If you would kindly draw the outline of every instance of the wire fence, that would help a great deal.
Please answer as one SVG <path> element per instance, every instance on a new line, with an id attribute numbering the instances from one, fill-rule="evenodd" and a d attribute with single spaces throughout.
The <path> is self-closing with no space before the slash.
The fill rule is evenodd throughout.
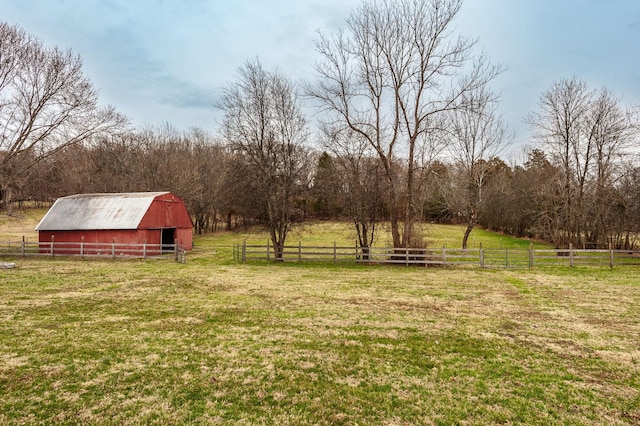
<path id="1" fill-rule="evenodd" d="M 613 268 L 615 266 L 640 266 L 640 251 L 619 250 L 565 249 L 534 249 L 532 245 L 526 249 L 511 248 L 439 249 L 343 246 L 315 246 L 291 245 L 281 246 L 248 244 L 246 242 L 234 245 L 233 254 L 235 260 L 242 263 L 253 262 L 326 262 L 337 263 L 341 262 L 375 264 L 390 264 L 410 266 L 477 266 L 483 268 L 527 268 L 557 266 L 573 267 L 578 266 L 596 266 Z"/>

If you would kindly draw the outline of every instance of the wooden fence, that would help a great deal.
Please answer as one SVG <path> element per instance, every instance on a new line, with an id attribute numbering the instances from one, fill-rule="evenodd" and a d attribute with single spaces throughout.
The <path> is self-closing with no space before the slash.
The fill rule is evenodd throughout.
<path id="1" fill-rule="evenodd" d="M 502 248 L 452 249 L 448 248 L 430 249 L 342 246 L 302 246 L 301 244 L 278 247 L 269 244 L 263 245 L 252 245 L 245 242 L 234 246 L 234 257 L 239 263 L 272 261 L 287 262 L 327 262 L 336 263 L 343 262 L 377 264 L 392 264 L 410 266 L 478 266 L 484 268 L 529 268 L 549 266 L 597 266 L 613 268 L 615 266 L 640 266 L 640 251 L 616 250 L 564 249 L 534 249 L 532 245 L 527 249 Z"/>
<path id="2" fill-rule="evenodd" d="M 24 238 L 22 240 L 12 241 L 0 241 L 0 256 L 9 257 L 19 257 L 36 256 L 53 258 L 57 256 L 88 258 L 135 258 L 148 259 L 172 257 L 179 263 L 186 263 L 186 252 L 181 245 L 171 244 L 142 244 L 120 243 L 115 242 L 109 243 L 67 242 L 46 242 L 30 241 Z"/>

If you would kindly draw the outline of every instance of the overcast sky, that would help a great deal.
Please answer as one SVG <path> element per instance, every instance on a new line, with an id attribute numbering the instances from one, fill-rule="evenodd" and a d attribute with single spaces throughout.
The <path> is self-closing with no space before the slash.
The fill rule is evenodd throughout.
<path id="1" fill-rule="evenodd" d="M 199 127 L 215 133 L 220 115 L 214 107 L 220 88 L 237 77 L 237 69 L 248 59 L 258 58 L 268 68 L 278 67 L 296 80 L 314 80 L 313 64 L 318 58 L 313 46 L 319 30 L 330 33 L 344 26 L 344 18 L 361 0 L 0 0 L 0 19 L 18 25 L 52 45 L 71 49 L 82 56 L 85 72 L 99 90 L 102 103 L 113 105 L 139 126 L 168 122 L 181 129 Z M 607 87 L 629 104 L 640 104 L 640 0 L 466 0 L 456 23 L 460 33 L 475 38 L 493 61 L 503 64 L 508 69 L 492 85 L 502 95 L 502 110 L 508 124 L 516 133 L 516 145 L 529 143 L 529 129 L 522 121 L 529 111 L 536 110 L 538 96 L 560 78 L 576 76 L 586 81 L 592 88 Z"/>

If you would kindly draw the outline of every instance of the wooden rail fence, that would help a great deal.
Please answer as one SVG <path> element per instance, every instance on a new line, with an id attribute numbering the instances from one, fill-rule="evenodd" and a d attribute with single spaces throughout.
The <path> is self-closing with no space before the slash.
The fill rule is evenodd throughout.
<path id="1" fill-rule="evenodd" d="M 87 258 L 135 258 L 148 259 L 174 257 L 175 261 L 181 263 L 186 263 L 186 252 L 181 245 L 171 244 L 151 244 L 145 243 L 141 244 L 119 243 L 114 241 L 110 243 L 66 242 L 51 241 L 47 242 L 30 241 L 25 238 L 21 240 L 11 241 L 0 241 L 0 256 L 7 257 L 25 257 L 29 256 L 52 257 L 61 256 Z"/>
<path id="2" fill-rule="evenodd" d="M 616 266 L 640 266 L 640 251 L 619 250 L 563 249 L 534 249 L 532 245 L 527 249 L 501 248 L 451 249 L 452 248 L 431 249 L 343 246 L 314 246 L 290 245 L 275 247 L 268 243 L 264 245 L 249 244 L 245 242 L 233 246 L 234 259 L 239 262 L 327 262 L 336 263 L 343 262 L 377 264 L 392 264 L 410 266 L 478 266 L 484 268 L 529 268 L 549 266 L 602 266 L 612 268 Z"/>

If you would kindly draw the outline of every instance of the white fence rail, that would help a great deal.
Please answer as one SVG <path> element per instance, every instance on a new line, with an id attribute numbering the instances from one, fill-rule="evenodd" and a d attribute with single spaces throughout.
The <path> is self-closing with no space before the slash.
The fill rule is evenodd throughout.
<path id="1" fill-rule="evenodd" d="M 484 268 L 530 268 L 548 266 L 599 266 L 612 268 L 616 266 L 640 266 L 640 251 L 618 250 L 560 249 L 535 249 L 531 246 L 527 249 L 502 248 L 452 249 L 447 248 L 433 249 L 339 246 L 312 246 L 292 245 L 277 247 L 270 245 L 257 245 L 245 243 L 234 245 L 234 258 L 241 263 L 270 261 L 286 262 L 344 262 L 378 264 L 393 264 L 411 266 L 478 266 Z"/>
<path id="2" fill-rule="evenodd" d="M 13 241 L 0 241 L 0 257 L 25 257 L 29 256 L 52 257 L 61 256 L 87 258 L 137 258 L 146 259 L 174 257 L 176 261 L 182 263 L 186 263 L 186 253 L 182 245 L 170 244 L 144 244 L 121 243 L 114 242 L 108 243 L 70 242 L 60 242 L 56 241 L 46 242 L 31 241 L 24 239 Z"/>

